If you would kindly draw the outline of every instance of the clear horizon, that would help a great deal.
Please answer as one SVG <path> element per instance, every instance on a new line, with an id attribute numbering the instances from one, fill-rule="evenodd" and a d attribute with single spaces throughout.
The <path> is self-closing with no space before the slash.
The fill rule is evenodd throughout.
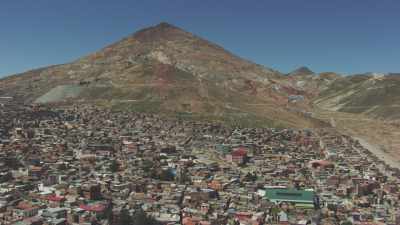
<path id="1" fill-rule="evenodd" d="M 397 61 L 400 57 L 400 3 L 393 0 L 385 0 L 381 1 L 365 0 L 348 1 L 342 0 L 327 2 L 312 0 L 305 2 L 284 0 L 276 1 L 240 1 L 234 2 L 225 0 L 216 2 L 210 0 L 189 2 L 181 0 L 173 1 L 143 1 L 135 2 L 124 0 L 119 1 L 87 0 L 77 2 L 41 0 L 34 1 L 24 0 L 18 1 L 4 0 L 0 9 L 1 40 L 0 45 L 0 77 L 6 76 L 45 66 L 67 63 L 94 52 L 127 36 L 140 29 L 163 22 L 170 23 L 220 45 L 234 54 L 270 68 L 286 73 L 304 65 L 316 72 L 332 71 L 344 74 L 352 74 L 368 72 L 400 72 L 400 65 Z"/>

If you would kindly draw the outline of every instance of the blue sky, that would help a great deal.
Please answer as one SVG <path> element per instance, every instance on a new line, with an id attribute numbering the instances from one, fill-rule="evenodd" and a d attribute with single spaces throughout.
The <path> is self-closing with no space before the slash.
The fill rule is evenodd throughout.
<path id="1" fill-rule="evenodd" d="M 95 51 L 128 35 L 139 29 L 165 21 L 173 24 L 219 44 L 237 55 L 263 65 L 282 71 L 287 72 L 304 65 L 317 72 L 334 71 L 347 74 L 365 72 L 400 72 L 400 1 L 396 0 L 233 0 L 112 0 L 2 0 L 0 4 L 0 76 L 8 75 L 47 65 L 66 63 Z"/>

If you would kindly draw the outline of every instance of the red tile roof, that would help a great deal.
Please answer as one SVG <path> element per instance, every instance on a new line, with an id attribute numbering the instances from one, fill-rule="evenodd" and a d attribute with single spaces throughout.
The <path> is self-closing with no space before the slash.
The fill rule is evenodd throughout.
<path id="1" fill-rule="evenodd" d="M 45 197 L 46 200 L 58 202 L 66 200 L 65 199 L 65 197 L 61 196 L 51 195 L 49 195 Z"/>
<path id="2" fill-rule="evenodd" d="M 232 152 L 232 156 L 243 156 L 243 157 L 247 155 L 247 149 L 243 148 L 245 147 L 240 147 L 242 148 L 239 148 L 235 150 Z"/>
<path id="3" fill-rule="evenodd" d="M 88 205 L 81 204 L 79 207 L 84 210 L 94 212 L 100 212 L 104 210 L 105 208 L 106 207 L 102 204 Z"/>

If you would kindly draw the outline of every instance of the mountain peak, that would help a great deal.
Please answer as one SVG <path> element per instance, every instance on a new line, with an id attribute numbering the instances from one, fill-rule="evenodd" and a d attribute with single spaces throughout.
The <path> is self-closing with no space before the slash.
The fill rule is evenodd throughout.
<path id="1" fill-rule="evenodd" d="M 315 73 L 307 67 L 303 66 L 304 67 L 301 67 L 289 73 L 288 75 L 310 75 Z"/>
<path id="2" fill-rule="evenodd" d="M 162 22 L 158 24 L 138 31 L 134 34 L 135 39 L 136 39 L 143 42 L 149 42 L 161 40 L 170 40 L 174 39 L 178 37 L 187 36 L 191 36 L 193 35 L 176 26 L 166 22 Z"/>
<path id="3" fill-rule="evenodd" d="M 165 28 L 163 29 L 168 28 L 180 29 L 174 25 L 171 24 L 167 22 L 161 22 L 155 26 L 153 27 L 158 28 Z"/>

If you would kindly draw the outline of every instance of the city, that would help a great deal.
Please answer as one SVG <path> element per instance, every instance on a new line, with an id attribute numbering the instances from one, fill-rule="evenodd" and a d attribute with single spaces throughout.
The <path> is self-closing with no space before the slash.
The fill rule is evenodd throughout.
<path id="1" fill-rule="evenodd" d="M 1 224 L 119 224 L 122 212 L 133 214 L 139 210 L 162 224 L 311 224 L 334 224 L 348 221 L 359 224 L 370 224 L 371 220 L 385 224 L 395 224 L 398 220 L 400 170 L 388 166 L 350 137 L 339 134 L 332 129 L 310 130 L 251 128 L 228 128 L 218 124 L 180 120 L 149 114 L 114 112 L 90 106 L 74 105 L 67 107 L 28 105 L 23 106 L 10 99 L 0 107 L 1 114 L 0 197 L 0 212 Z"/>

